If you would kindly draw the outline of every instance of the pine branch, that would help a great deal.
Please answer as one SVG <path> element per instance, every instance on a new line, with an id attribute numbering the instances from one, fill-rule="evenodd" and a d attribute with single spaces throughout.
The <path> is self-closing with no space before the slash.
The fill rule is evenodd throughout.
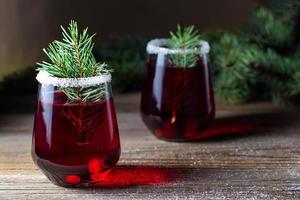
<path id="1" fill-rule="evenodd" d="M 214 85 L 216 94 L 231 103 L 244 103 L 252 99 L 253 95 L 252 91 L 255 84 L 255 77 L 250 68 L 248 68 L 247 64 L 251 59 L 246 56 L 249 50 L 255 48 L 255 45 L 250 45 L 246 43 L 244 38 L 241 38 L 233 34 L 224 33 L 220 40 L 212 43 L 212 52 L 214 52 L 212 59 L 212 65 L 215 69 L 215 80 Z"/>
<path id="2" fill-rule="evenodd" d="M 274 11 L 263 8 L 258 8 L 252 18 L 252 24 L 250 24 L 250 28 L 237 34 L 231 34 L 225 33 L 213 40 L 212 47 L 212 54 L 211 59 L 215 74 L 215 88 L 216 94 L 223 97 L 229 101 L 235 103 L 241 103 L 248 102 L 252 100 L 260 100 L 265 98 L 272 99 L 275 104 L 284 105 L 292 99 L 300 97 L 300 60 L 298 55 L 299 43 L 297 43 L 297 29 L 295 17 L 299 11 L 299 5 L 294 7 L 288 6 L 284 12 L 273 13 Z M 295 1 L 284 2 L 288 4 Z"/>
<path id="3" fill-rule="evenodd" d="M 192 49 L 199 48 L 199 44 L 200 36 L 197 30 L 194 29 L 194 26 L 189 26 L 182 29 L 180 25 L 178 25 L 175 34 L 174 32 L 170 32 L 170 38 L 168 43 L 167 46 L 172 49 Z M 194 67 L 196 64 L 199 58 L 199 54 L 193 53 L 195 54 L 174 54 L 170 55 L 169 60 L 172 64 L 174 64 L 179 67 Z"/>
<path id="4" fill-rule="evenodd" d="M 288 15 L 292 15 L 296 13 L 299 10 L 300 4 L 299 0 L 267 0 L 270 8 L 274 14 L 274 15 L 279 16 L 283 16 L 283 15 L 287 16 Z"/>
<path id="5" fill-rule="evenodd" d="M 262 45 L 280 52 L 286 52 L 290 50 L 294 40 L 290 39 L 293 38 L 295 31 L 295 25 L 294 20 L 295 14 L 295 10 L 291 11 L 286 14 L 282 15 L 276 15 L 270 10 L 263 7 L 260 7 L 254 12 L 248 31 L 243 33 L 250 39 L 257 44 Z"/>
<path id="6" fill-rule="evenodd" d="M 94 44 L 92 40 L 95 35 L 89 36 L 87 32 L 88 32 L 88 28 L 84 29 L 82 33 L 79 33 L 77 22 L 72 20 L 67 29 L 61 26 L 63 38 L 62 41 L 55 41 L 49 44 L 49 47 L 43 50 L 50 60 L 50 62 L 42 61 L 41 63 L 37 63 L 39 66 L 38 71 L 47 71 L 51 75 L 55 77 L 66 78 L 71 78 L 90 77 L 102 75 L 107 74 L 111 71 L 106 63 L 98 63 L 95 58 L 92 52 L 94 47 Z M 104 86 L 96 86 L 98 87 L 80 88 L 63 88 L 61 89 L 66 95 L 70 101 L 80 101 L 84 102 L 91 101 L 97 101 L 101 100 L 105 90 Z"/>

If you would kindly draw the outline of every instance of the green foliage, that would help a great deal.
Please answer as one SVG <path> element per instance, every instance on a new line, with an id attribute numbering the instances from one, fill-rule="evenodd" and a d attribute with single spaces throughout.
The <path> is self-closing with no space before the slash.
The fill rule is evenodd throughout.
<path id="1" fill-rule="evenodd" d="M 300 97 L 300 72 L 299 43 L 296 37 L 298 33 L 296 17 L 299 13 L 299 6 L 291 6 L 295 1 L 285 1 L 286 8 L 285 12 L 275 9 L 276 5 L 273 5 L 274 10 L 261 7 L 257 8 L 254 13 L 247 28 L 236 34 L 223 32 L 217 34 L 219 35 L 209 34 L 205 37 L 212 39 L 212 65 L 214 69 L 215 88 L 216 94 L 233 103 L 242 103 L 259 100 L 268 99 L 273 99 L 274 103 L 281 105 L 285 105 L 289 100 Z"/>
<path id="2" fill-rule="evenodd" d="M 79 33 L 77 22 L 73 21 L 72 20 L 67 30 L 61 26 L 63 38 L 63 40 L 59 41 L 55 40 L 54 42 L 50 43 L 48 48 L 43 50 L 50 60 L 51 62 L 42 61 L 41 63 L 37 63 L 40 67 L 36 70 L 41 71 L 46 71 L 50 74 L 55 77 L 66 78 L 71 78 L 90 77 L 102 75 L 109 73 L 110 71 L 107 64 L 103 63 L 98 63 L 95 58 L 93 54 L 93 50 L 94 44 L 92 41 L 94 35 L 90 36 L 87 34 L 88 28 L 84 29 L 82 33 Z M 80 101 L 84 102 L 91 101 L 98 101 L 102 98 L 105 93 L 105 89 L 104 86 L 95 86 L 97 87 L 79 88 L 60 88 L 66 95 L 70 101 Z"/>
<path id="3" fill-rule="evenodd" d="M 291 14 L 294 15 L 295 13 L 295 9 L 297 10 L 300 3 L 299 0 L 267 0 L 268 5 L 273 14 L 276 16 L 291 15 Z M 288 12 L 291 11 L 293 12 Z"/>
<path id="4" fill-rule="evenodd" d="M 214 56 L 212 59 L 214 61 L 213 66 L 215 69 L 215 80 L 214 82 L 216 95 L 224 98 L 228 101 L 232 103 L 243 103 L 246 99 L 250 99 L 252 95 L 250 88 L 252 84 L 252 80 L 256 78 L 252 74 L 248 72 L 252 69 L 245 67 L 251 59 L 247 55 L 248 49 L 255 48 L 251 45 L 243 46 L 240 45 L 243 39 L 236 36 L 232 34 L 227 33 L 223 35 L 218 43 L 213 43 L 212 45 Z M 224 50 L 226 53 L 225 55 Z"/>
<path id="5" fill-rule="evenodd" d="M 199 45 L 200 36 L 197 30 L 194 29 L 194 26 L 189 26 L 182 29 L 180 25 L 178 25 L 177 28 L 176 32 L 170 32 L 170 38 L 168 43 L 167 46 L 172 49 L 194 49 L 200 46 Z M 174 54 L 170 55 L 169 59 L 171 63 L 172 63 L 179 67 L 191 67 L 195 66 L 199 58 L 199 54 L 195 53 L 191 53 L 193 54 Z"/>
<path id="6" fill-rule="evenodd" d="M 0 93 L 4 95 L 5 94 L 17 94 L 21 95 L 26 94 L 35 94 L 38 87 L 37 88 L 36 78 L 35 80 L 36 73 L 35 68 L 31 67 L 29 67 L 24 70 L 19 71 L 11 74 L 5 77 L 4 78 L 4 79 L 0 81 Z"/>
<path id="7" fill-rule="evenodd" d="M 262 45 L 267 46 L 276 50 L 282 49 L 289 50 L 284 47 L 290 46 L 293 41 L 292 39 L 294 35 L 295 22 L 291 18 L 292 13 L 281 15 L 283 16 L 276 16 L 272 11 L 262 7 L 258 7 L 251 20 L 251 22 L 248 28 L 250 32 L 250 35 L 248 31 L 247 36 L 253 41 Z"/>
<path id="8" fill-rule="evenodd" d="M 145 51 L 146 45 L 149 40 L 148 38 L 127 36 L 120 37 L 116 37 L 106 41 L 101 47 L 97 49 L 96 54 L 96 58 L 100 60 L 105 60 L 108 64 L 114 68 L 114 76 L 112 82 L 114 91 L 120 92 L 124 92 L 141 91 L 142 87 L 144 75 L 144 70 L 147 57 L 146 50 Z"/>

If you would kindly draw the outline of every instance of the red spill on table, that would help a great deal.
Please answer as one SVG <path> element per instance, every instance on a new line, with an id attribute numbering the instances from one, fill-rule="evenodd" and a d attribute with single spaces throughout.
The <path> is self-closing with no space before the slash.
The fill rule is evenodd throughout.
<path id="1" fill-rule="evenodd" d="M 113 188 L 133 186 L 146 185 L 150 185 L 154 184 L 159 185 L 165 184 L 179 177 L 182 172 L 182 170 L 178 169 L 172 169 L 147 166 L 122 166 L 116 168 L 112 170 L 110 174 L 107 178 L 100 182 L 95 185 L 97 187 L 109 187 Z"/>
<path id="2" fill-rule="evenodd" d="M 66 182 L 70 184 L 76 184 L 80 182 L 80 177 L 76 175 L 70 175 L 66 177 Z"/>
<path id="3" fill-rule="evenodd" d="M 256 131 L 258 127 L 259 126 L 257 122 L 256 122 L 241 120 L 236 119 L 235 121 L 223 120 L 215 120 L 215 121 L 208 129 L 203 131 L 201 134 L 201 138 L 204 139 L 208 139 L 226 136 L 234 136 L 247 134 Z"/>

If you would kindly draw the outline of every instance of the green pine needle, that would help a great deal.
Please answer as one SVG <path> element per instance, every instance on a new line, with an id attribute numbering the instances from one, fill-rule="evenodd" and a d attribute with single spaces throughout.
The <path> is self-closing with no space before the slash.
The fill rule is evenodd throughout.
<path id="1" fill-rule="evenodd" d="M 246 30 L 241 30 L 238 34 L 222 32 L 210 39 L 212 42 L 212 54 L 211 58 L 214 75 L 214 84 L 216 94 L 233 103 L 243 103 L 260 100 L 272 99 L 274 103 L 281 106 L 286 105 L 291 100 L 300 100 L 300 60 L 298 55 L 300 51 L 299 32 L 297 25 L 297 17 L 300 13 L 300 4 L 295 2 L 298 0 L 277 0 L 287 5 L 284 7 L 277 5 L 273 5 L 280 8 L 280 12 L 263 7 L 258 7 L 254 12 L 248 25 Z"/>
<path id="2" fill-rule="evenodd" d="M 98 63 L 94 57 L 93 52 L 94 44 L 92 40 L 95 34 L 89 36 L 87 32 L 88 32 L 88 28 L 84 29 L 82 33 L 79 33 L 77 22 L 72 20 L 67 29 L 61 26 L 63 38 L 61 42 L 56 40 L 49 44 L 48 48 L 44 49 L 43 50 L 50 60 L 50 62 L 44 61 L 38 63 L 38 71 L 46 71 L 51 75 L 55 77 L 64 78 L 72 78 L 91 77 L 103 75 L 107 74 L 111 71 L 106 63 Z M 83 102 L 92 101 L 98 101 L 102 99 L 105 93 L 105 89 L 103 85 L 99 86 L 84 88 L 63 88 L 61 89 L 66 95 L 70 101 L 79 101 Z"/>
<path id="3" fill-rule="evenodd" d="M 274 48 L 282 48 L 291 44 L 294 32 L 294 22 L 292 19 L 293 15 L 291 11 L 287 15 L 279 16 L 275 16 L 272 11 L 260 6 L 254 14 L 252 21 L 252 27 L 251 35 L 249 35 L 254 41 L 259 42 L 266 45 L 271 46 Z"/>
<path id="4" fill-rule="evenodd" d="M 194 29 L 194 26 L 189 26 L 182 29 L 180 25 L 177 25 L 177 29 L 175 33 L 174 32 L 170 32 L 170 38 L 168 43 L 167 46 L 172 49 L 186 49 L 184 50 L 199 48 L 199 44 L 200 36 L 197 30 Z M 194 67 L 196 64 L 199 58 L 199 54 L 195 53 L 191 54 L 174 54 L 170 55 L 169 60 L 170 62 L 178 67 Z"/>

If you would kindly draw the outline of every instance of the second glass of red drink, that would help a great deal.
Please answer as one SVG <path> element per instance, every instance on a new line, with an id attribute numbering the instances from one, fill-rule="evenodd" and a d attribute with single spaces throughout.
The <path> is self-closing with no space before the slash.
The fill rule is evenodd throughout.
<path id="1" fill-rule="evenodd" d="M 141 104 L 141 115 L 143 120 L 146 125 L 153 133 L 157 138 L 173 141 L 193 141 L 201 139 L 203 132 L 214 118 L 215 112 L 214 98 L 208 61 L 209 45 L 206 41 L 197 41 L 197 48 L 189 49 L 171 49 L 166 47 L 168 43 L 168 39 L 156 39 L 149 42 L 147 46 L 148 57 L 147 64 L 146 75 L 143 88 Z"/>

